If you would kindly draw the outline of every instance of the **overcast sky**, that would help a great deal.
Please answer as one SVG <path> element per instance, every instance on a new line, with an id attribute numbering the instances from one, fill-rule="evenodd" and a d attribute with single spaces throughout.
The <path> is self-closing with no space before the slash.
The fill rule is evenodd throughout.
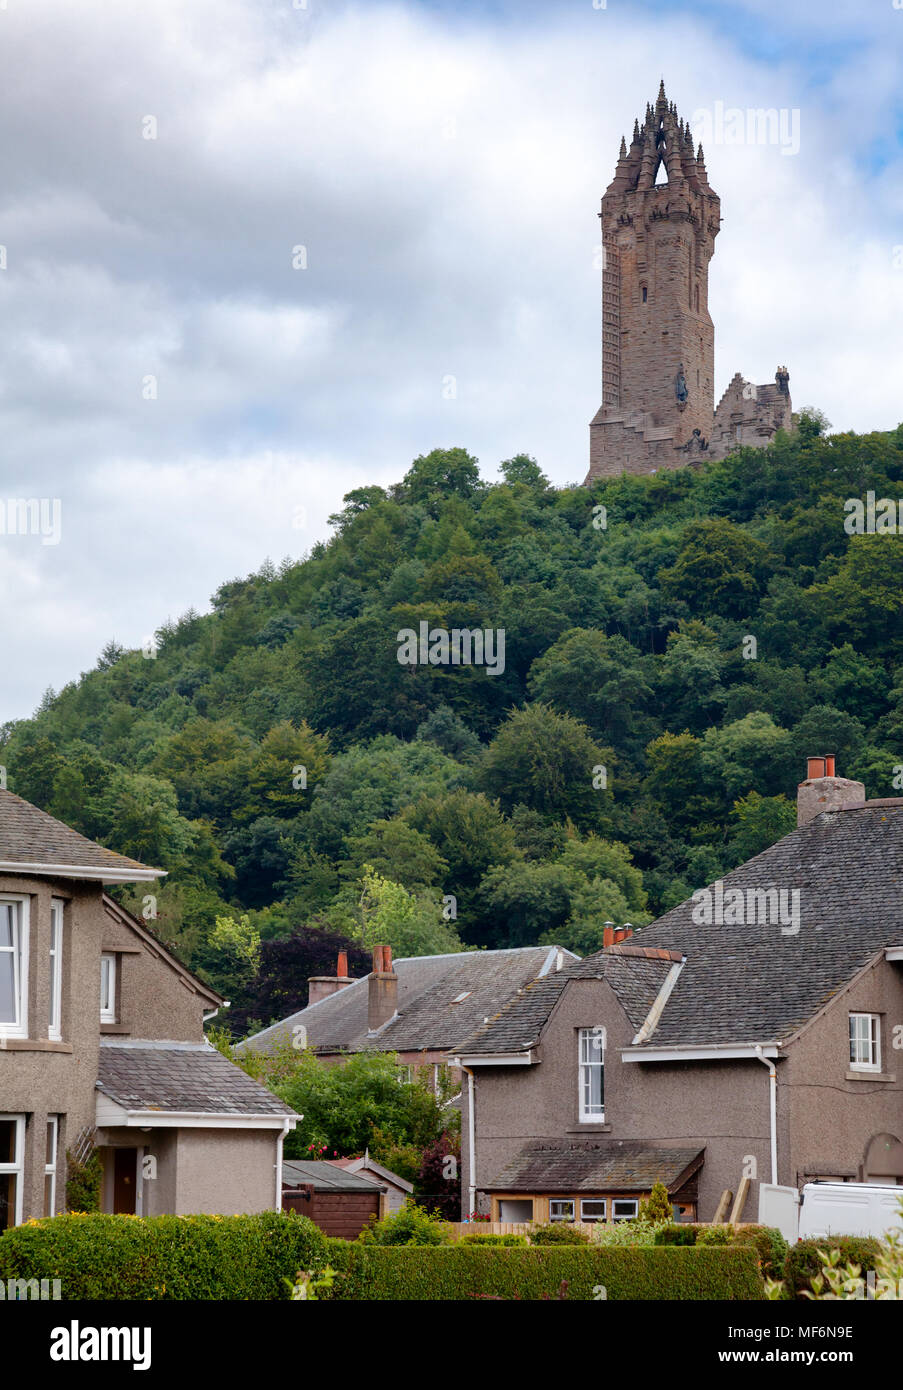
<path id="1" fill-rule="evenodd" d="M 706 163 L 724 218 L 709 277 L 716 334 L 716 399 L 736 370 L 761 383 L 786 362 L 795 405 L 817 404 L 838 429 L 893 428 L 903 417 L 903 11 L 891 0 L 702 3 L 568 0 L 545 3 L 338 3 L 328 0 L 204 0 L 0 0 L 0 497 L 60 499 L 60 537 L 0 536 L 0 720 L 30 715 L 48 685 L 57 689 L 91 667 L 108 639 L 136 648 L 164 619 L 206 607 L 219 583 L 310 548 L 350 487 L 398 480 L 417 454 L 459 444 L 478 456 L 486 479 L 514 452 L 532 452 L 556 484 L 583 480 L 588 462 L 588 424 L 600 399 L 599 199 L 612 176 L 620 139 L 655 96 L 661 74 L 682 116 L 773 106 L 799 122 L 799 146 L 707 143 Z"/>

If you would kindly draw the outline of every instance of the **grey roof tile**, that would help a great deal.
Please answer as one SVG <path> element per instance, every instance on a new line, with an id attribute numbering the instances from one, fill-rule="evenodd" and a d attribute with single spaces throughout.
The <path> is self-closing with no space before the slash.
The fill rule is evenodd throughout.
<path id="1" fill-rule="evenodd" d="M 543 946 L 507 950 L 466 952 L 457 954 L 399 959 L 393 963 L 398 979 L 398 1016 L 374 1037 L 368 1035 L 368 977 L 363 978 L 238 1044 L 238 1050 L 264 1050 L 292 1037 L 293 1029 L 300 1025 L 306 1029 L 309 1043 L 315 1051 L 330 1052 L 447 1050 L 502 1007 L 518 990 L 536 978 L 543 969 L 554 965 L 556 947 Z M 574 964 L 577 959 L 571 952 L 564 952 L 564 961 Z M 468 996 L 458 1004 L 451 1002 L 462 993 Z"/>
<path id="2" fill-rule="evenodd" d="M 114 1042 L 101 1039 L 98 1068 L 99 1089 L 127 1110 L 157 1110 L 163 1112 L 191 1112 L 214 1115 L 294 1115 L 292 1109 L 208 1044 L 142 1043 Z"/>
<path id="3" fill-rule="evenodd" d="M 317 1191 L 366 1193 L 371 1195 L 379 1191 L 380 1185 L 377 1179 L 369 1179 L 334 1165 L 329 1161 L 283 1160 L 283 1189 L 309 1184 Z"/>
<path id="4" fill-rule="evenodd" d="M 484 1187 L 486 1191 L 552 1193 L 649 1191 L 655 1182 L 663 1182 L 670 1194 L 679 1189 L 703 1162 L 705 1149 L 697 1146 L 681 1147 L 661 1147 L 643 1142 L 610 1140 L 584 1141 L 535 1140 L 529 1143 Z"/>
<path id="5" fill-rule="evenodd" d="M 616 993 L 632 1025 L 638 1029 L 644 1021 L 673 963 L 669 952 L 632 951 L 629 955 L 621 945 L 573 963 L 555 975 L 530 983 L 486 1024 L 482 1025 L 460 1043 L 456 1050 L 467 1055 L 487 1055 L 528 1050 L 539 1042 L 542 1030 L 568 982 L 576 978 L 605 979 Z"/>
<path id="6" fill-rule="evenodd" d="M 60 877 L 65 877 L 65 869 L 79 869 L 82 876 L 95 877 L 105 882 L 134 881 L 136 877 L 145 878 L 163 873 L 128 857 L 96 844 L 32 804 L 6 790 L 0 790 L 0 867 L 13 872 L 17 866 L 39 865 L 47 869 L 60 867 Z"/>

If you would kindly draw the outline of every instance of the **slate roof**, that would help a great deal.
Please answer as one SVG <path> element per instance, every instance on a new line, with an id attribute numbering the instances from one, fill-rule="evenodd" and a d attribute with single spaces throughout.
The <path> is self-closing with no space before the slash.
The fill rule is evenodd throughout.
<path id="1" fill-rule="evenodd" d="M 613 988 L 633 1026 L 638 1029 L 642 1026 L 675 960 L 667 950 L 647 950 L 630 942 L 572 963 L 557 974 L 531 983 L 485 1024 L 479 1027 L 455 1049 L 463 1055 L 489 1055 L 528 1050 L 539 1042 L 541 1032 L 569 980 L 576 978 L 605 979 Z"/>
<path id="2" fill-rule="evenodd" d="M 290 1189 L 309 1183 L 316 1191 L 333 1192 L 363 1192 L 371 1195 L 380 1190 L 379 1183 L 336 1166 L 331 1161 L 283 1160 L 283 1189 Z"/>
<path id="3" fill-rule="evenodd" d="M 163 875 L 164 871 L 151 868 L 135 860 L 98 845 L 25 800 L 6 790 L 0 790 L 0 871 L 23 871 L 52 873 L 56 870 L 59 877 L 66 878 L 66 870 L 76 870 L 79 878 L 94 878 L 106 882 L 125 882 L 147 880 Z"/>
<path id="4" fill-rule="evenodd" d="M 515 993 L 544 972 L 554 971 L 558 947 L 545 946 L 397 959 L 393 965 L 398 978 L 398 1016 L 371 1038 L 368 1034 L 368 976 L 275 1024 L 237 1045 L 238 1049 L 265 1050 L 284 1039 L 291 1039 L 295 1026 L 306 1027 L 309 1045 L 317 1052 L 333 1052 L 449 1050 L 507 1002 Z M 578 959 L 570 951 L 563 952 L 564 962 L 573 963 Z M 469 996 L 457 1004 L 452 1002 L 460 993 Z"/>
<path id="5" fill-rule="evenodd" d="M 214 1115 L 260 1115 L 293 1116 L 294 1111 L 206 1042 L 192 1044 L 169 1042 L 111 1041 L 101 1037 L 98 1068 L 98 1090 L 129 1111 L 191 1112 Z"/>
<path id="6" fill-rule="evenodd" d="M 358 1173 L 363 1176 L 370 1175 L 370 1180 L 378 1183 L 382 1179 L 388 1184 L 393 1185 L 406 1192 L 413 1193 L 413 1184 L 409 1182 L 396 1173 L 384 1167 L 368 1156 L 357 1158 L 346 1158 L 327 1160 L 330 1164 L 344 1169 L 352 1173 Z"/>
<path id="7" fill-rule="evenodd" d="M 822 814 L 724 877 L 724 888 L 799 889 L 800 920 L 798 934 L 786 934 L 774 923 L 738 926 L 698 925 L 692 921 L 693 901 L 683 903 L 641 932 L 643 945 L 666 945 L 688 957 L 648 1046 L 777 1041 L 790 1037 L 827 1003 L 887 945 L 903 944 L 903 803 L 883 801 Z"/>
<path id="8" fill-rule="evenodd" d="M 784 931 L 776 919 L 736 925 L 709 925 L 692 920 L 698 903 L 689 899 L 626 941 L 569 966 L 553 980 L 533 985 L 460 1045 L 457 1051 L 472 1054 L 526 1050 L 535 1045 L 568 978 L 595 977 L 608 979 L 633 1025 L 639 1030 L 669 968 L 666 957 L 685 962 L 658 1022 L 642 1045 L 649 1048 L 779 1043 L 791 1037 L 889 945 L 903 945 L 903 800 L 891 799 L 864 803 L 840 811 L 824 812 L 729 874 L 722 881 L 725 896 L 732 890 L 770 890 L 799 895 L 799 929 Z M 649 960 L 634 954 L 641 945 Z"/>
<path id="9" fill-rule="evenodd" d="M 537 1140 L 526 1144 L 514 1159 L 503 1168 L 491 1182 L 481 1186 L 485 1191 L 554 1193 L 622 1191 L 648 1192 L 655 1182 L 663 1182 L 670 1193 L 678 1191 L 702 1164 L 706 1149 L 697 1147 L 660 1147 L 642 1142 L 609 1140 L 589 1141 Z"/>

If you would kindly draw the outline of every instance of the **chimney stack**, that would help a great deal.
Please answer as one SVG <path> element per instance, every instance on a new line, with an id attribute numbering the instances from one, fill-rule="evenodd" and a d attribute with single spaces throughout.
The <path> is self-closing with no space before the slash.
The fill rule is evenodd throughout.
<path id="1" fill-rule="evenodd" d="M 860 782 L 835 776 L 835 755 L 820 755 L 807 758 L 807 780 L 798 785 L 797 806 L 797 827 L 805 825 L 822 812 L 839 810 L 865 803 L 865 785 Z"/>
<path id="2" fill-rule="evenodd" d="M 376 945 L 373 949 L 373 968 L 368 980 L 368 1031 L 373 1034 L 397 1013 L 398 991 L 398 978 L 393 968 L 391 947 L 387 945 Z"/>
<path id="3" fill-rule="evenodd" d="M 346 950 L 341 950 L 338 955 L 336 977 L 325 976 L 308 978 L 309 992 L 308 1006 L 317 1002 L 321 999 L 338 992 L 354 982 L 348 975 L 348 959 Z"/>

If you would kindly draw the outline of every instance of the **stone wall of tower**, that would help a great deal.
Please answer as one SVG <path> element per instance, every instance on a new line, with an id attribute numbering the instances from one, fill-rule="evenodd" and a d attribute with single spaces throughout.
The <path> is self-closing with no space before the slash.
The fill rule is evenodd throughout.
<path id="1" fill-rule="evenodd" d="M 791 428 L 786 372 L 777 384 L 750 388 L 738 404 L 733 382 L 716 415 L 714 408 L 714 327 L 708 304 L 708 269 L 720 223 L 720 201 L 709 185 L 701 148 L 695 154 L 691 135 L 661 87 L 655 106 L 647 106 L 644 124 L 635 123 L 632 145 L 622 144 L 614 179 L 603 197 L 600 215 L 603 251 L 603 338 L 602 405 L 590 425 L 590 467 L 587 479 L 679 467 L 697 458 L 721 457 L 739 444 L 765 444 L 778 428 Z M 655 182 L 663 166 L 668 181 Z"/>

